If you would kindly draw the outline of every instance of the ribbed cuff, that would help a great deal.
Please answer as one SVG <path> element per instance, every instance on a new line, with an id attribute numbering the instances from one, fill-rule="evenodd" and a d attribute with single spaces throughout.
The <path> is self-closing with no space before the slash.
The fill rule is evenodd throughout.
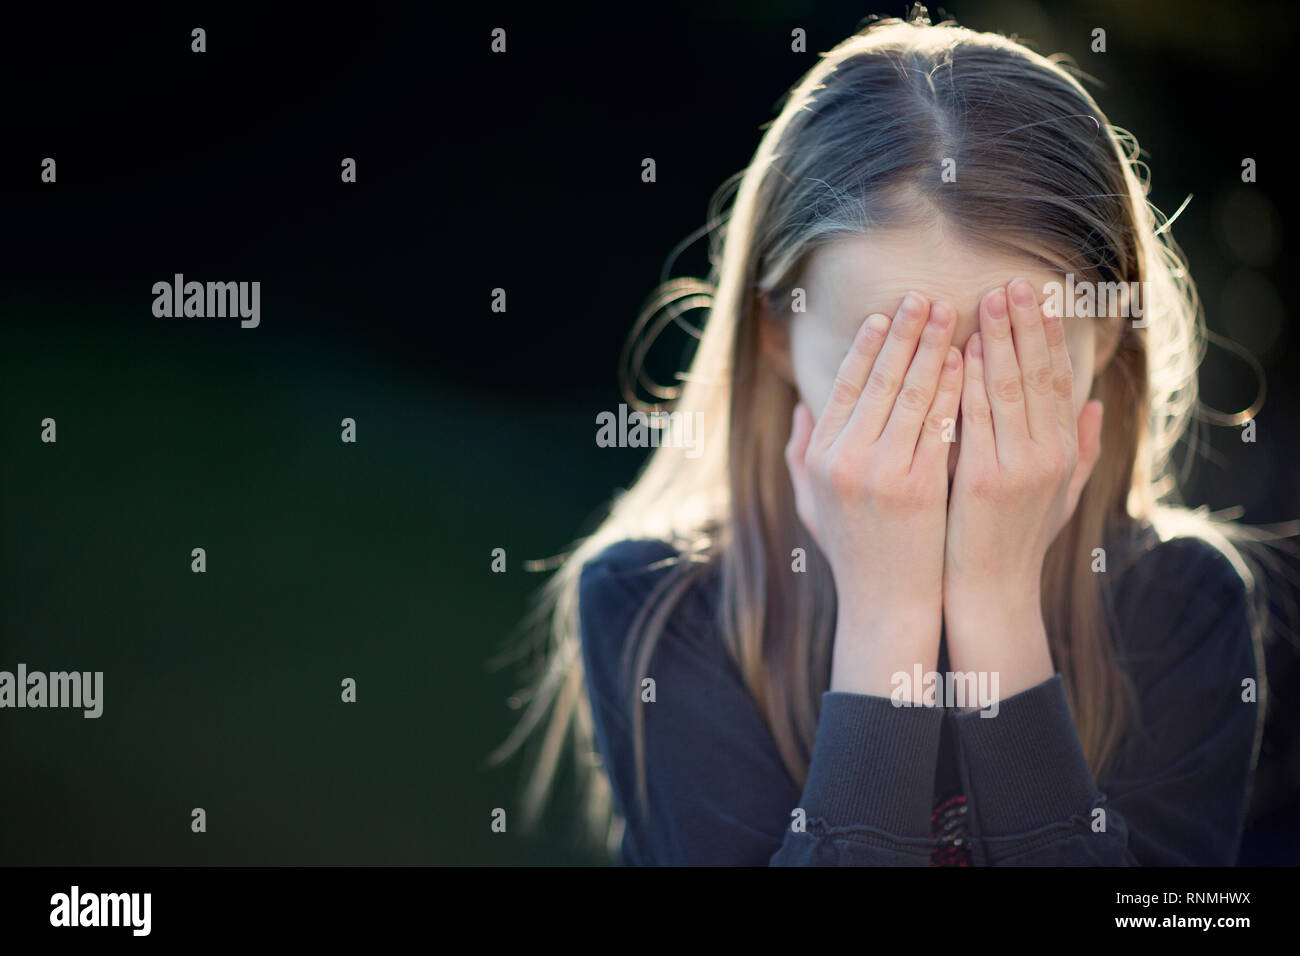
<path id="1" fill-rule="evenodd" d="M 871 826 L 902 837 L 928 839 L 936 762 L 944 710 L 936 707 L 898 707 L 891 698 L 828 690 L 823 694 L 821 714 L 803 797 L 804 808 L 810 818 L 822 818 L 829 826 Z"/>
<path id="2" fill-rule="evenodd" d="M 965 711 L 953 717 L 967 775 L 968 795 L 984 837 L 1006 836 L 1021 833 L 1087 813 L 1099 795 L 1070 713 L 1062 677 L 1056 673 L 1052 678 L 999 702 L 996 717 L 980 717 L 980 711 Z"/>

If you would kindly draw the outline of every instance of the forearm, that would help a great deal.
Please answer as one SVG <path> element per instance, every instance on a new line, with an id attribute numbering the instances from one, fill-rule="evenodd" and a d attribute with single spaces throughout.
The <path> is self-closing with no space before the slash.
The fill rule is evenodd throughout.
<path id="1" fill-rule="evenodd" d="M 916 606 L 903 613 L 855 612 L 850 608 L 842 608 L 838 616 L 833 652 L 830 690 L 888 698 L 899 696 L 908 704 L 920 703 L 921 688 L 912 686 L 910 680 L 900 691 L 893 677 L 900 673 L 910 676 L 918 663 L 925 673 L 937 668 L 939 646 L 942 630 L 942 602 L 937 596 L 932 606 Z"/>

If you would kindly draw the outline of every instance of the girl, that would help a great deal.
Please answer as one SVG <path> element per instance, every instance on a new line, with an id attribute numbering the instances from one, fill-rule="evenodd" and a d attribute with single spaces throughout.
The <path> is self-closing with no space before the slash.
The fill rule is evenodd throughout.
<path id="1" fill-rule="evenodd" d="M 709 284 L 671 283 L 639 321 L 633 350 L 707 295 L 709 318 L 674 408 L 703 423 L 703 446 L 692 453 L 664 442 L 597 531 L 568 557 L 548 586 L 549 663 L 504 754 L 551 714 L 526 802 L 536 816 L 569 732 L 586 763 L 590 818 L 631 863 L 820 865 L 1233 864 L 1262 727 L 1259 589 L 1237 541 L 1259 536 L 1174 504 L 1169 454 L 1189 423 L 1203 343 L 1199 304 L 1176 247 L 1147 205 L 1135 158 L 1083 87 L 1060 66 L 1007 39 L 922 20 L 877 22 L 828 53 L 795 89 L 740 181 Z"/>

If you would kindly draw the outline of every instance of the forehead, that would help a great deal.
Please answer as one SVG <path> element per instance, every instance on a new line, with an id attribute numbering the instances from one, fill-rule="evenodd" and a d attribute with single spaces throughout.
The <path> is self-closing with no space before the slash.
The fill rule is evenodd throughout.
<path id="1" fill-rule="evenodd" d="M 988 292 L 1022 276 L 1030 282 L 1040 303 L 1046 299 L 1047 284 L 1062 281 L 1064 274 L 1030 252 L 1021 253 L 960 241 L 936 226 L 893 229 L 839 240 L 817 250 L 810 259 L 805 277 L 808 311 L 833 320 L 837 330 L 851 334 L 872 311 L 893 314 L 908 291 L 917 291 L 933 302 L 941 300 L 953 305 L 960 319 L 974 323 L 980 299 Z"/>

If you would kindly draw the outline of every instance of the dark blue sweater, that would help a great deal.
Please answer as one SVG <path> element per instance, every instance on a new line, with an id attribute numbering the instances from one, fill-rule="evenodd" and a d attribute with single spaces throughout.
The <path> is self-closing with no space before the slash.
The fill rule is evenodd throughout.
<path id="1" fill-rule="evenodd" d="M 1113 638 L 1119 659 L 1138 689 L 1142 728 L 1114 770 L 1095 781 L 1083 755 L 1060 675 L 1001 701 L 996 718 L 939 707 L 896 707 L 889 698 L 843 692 L 824 692 L 806 784 L 800 791 L 785 768 L 773 738 L 717 631 L 715 572 L 703 579 L 674 610 L 646 675 L 655 679 L 656 701 L 641 703 L 640 680 L 621 685 L 620 657 L 633 617 L 672 568 L 673 548 L 651 540 L 619 542 L 585 565 L 580 586 L 582 649 L 598 747 L 625 828 L 621 862 L 632 864 L 779 865 L 1232 865 L 1237 854 L 1261 723 L 1261 704 L 1242 702 L 1242 680 L 1261 676 L 1249 627 L 1246 585 L 1222 552 L 1194 537 L 1157 541 L 1148 524 L 1124 542 L 1108 542 L 1104 589 L 1114 608 Z M 636 797 L 631 711 L 643 707 L 651 825 L 644 824 Z M 946 648 L 941 644 L 938 672 L 947 671 Z M 806 826 L 791 826 L 801 808 Z"/>

